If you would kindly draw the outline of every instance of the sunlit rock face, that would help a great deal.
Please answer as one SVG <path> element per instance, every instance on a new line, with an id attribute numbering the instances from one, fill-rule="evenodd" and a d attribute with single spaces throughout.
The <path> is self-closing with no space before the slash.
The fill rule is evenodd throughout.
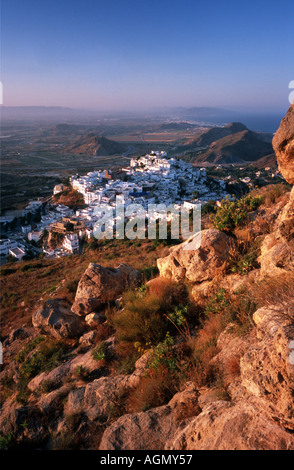
<path id="1" fill-rule="evenodd" d="M 294 184 L 294 105 L 291 105 L 286 115 L 281 122 L 280 126 L 275 135 L 272 142 L 276 155 L 279 168 L 280 171 L 288 183 Z"/>

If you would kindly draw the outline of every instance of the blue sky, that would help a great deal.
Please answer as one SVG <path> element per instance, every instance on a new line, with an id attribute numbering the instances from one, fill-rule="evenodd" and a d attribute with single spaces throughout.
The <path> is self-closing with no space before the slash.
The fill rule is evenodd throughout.
<path id="1" fill-rule="evenodd" d="M 4 104 L 9 106 L 18 105 L 53 105 L 107 109 L 144 109 L 163 106 L 205 106 L 242 107 L 277 110 L 288 108 L 288 83 L 294 79 L 294 7 L 291 1 L 219 1 L 201 2 L 197 0 L 106 0 L 1 0 L 1 79 L 4 89 Z"/>

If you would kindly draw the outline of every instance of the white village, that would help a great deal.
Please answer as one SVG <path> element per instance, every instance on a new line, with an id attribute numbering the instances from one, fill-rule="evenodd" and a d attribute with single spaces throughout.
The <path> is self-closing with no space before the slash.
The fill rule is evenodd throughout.
<path id="1" fill-rule="evenodd" d="M 227 182 L 223 179 L 214 179 L 208 178 L 205 168 L 194 167 L 189 163 L 176 158 L 168 158 L 167 153 L 163 151 L 151 151 L 150 153 L 130 160 L 130 166 L 121 169 L 122 178 L 113 178 L 111 170 L 92 171 L 83 176 L 74 175 L 69 178 L 72 189 L 83 195 L 84 207 L 75 211 L 63 204 L 54 204 L 52 198 L 44 204 L 42 200 L 33 201 L 23 210 L 22 217 L 40 211 L 40 220 L 36 223 L 23 225 L 19 231 L 9 233 L 9 238 L 0 240 L 0 254 L 2 258 L 8 257 L 21 261 L 27 252 L 27 247 L 34 243 L 32 248 L 36 255 L 41 253 L 48 258 L 58 257 L 81 252 L 81 240 L 85 239 L 90 240 L 94 235 L 95 225 L 104 214 L 103 208 L 115 208 L 117 197 L 123 198 L 124 206 L 126 210 L 125 221 L 136 216 L 135 212 L 128 213 L 127 209 L 135 204 L 145 209 L 147 218 L 148 206 L 155 204 L 168 205 L 173 204 L 191 209 L 196 205 L 203 205 L 210 201 L 220 201 L 228 195 L 226 188 Z M 62 243 L 54 249 L 48 247 L 46 240 L 53 233 L 59 233 L 62 237 Z M 53 197 L 63 192 L 65 185 L 59 184 L 54 187 Z M 39 242 L 39 248 L 35 247 Z"/>

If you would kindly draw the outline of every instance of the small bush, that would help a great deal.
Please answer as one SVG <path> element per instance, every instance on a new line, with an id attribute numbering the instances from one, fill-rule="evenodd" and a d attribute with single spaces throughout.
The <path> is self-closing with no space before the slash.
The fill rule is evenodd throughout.
<path id="1" fill-rule="evenodd" d="M 36 337 L 33 341 L 28 344 L 18 355 L 16 359 L 20 363 L 19 376 L 19 380 L 17 386 L 18 390 L 17 401 L 25 404 L 29 395 L 27 387 L 28 382 L 34 377 L 42 372 L 51 370 L 58 366 L 68 355 L 68 346 L 63 342 L 51 339 L 47 340 L 43 337 Z"/>
<path id="2" fill-rule="evenodd" d="M 244 275 L 254 269 L 259 269 L 260 265 L 258 261 L 261 251 L 260 247 L 261 243 L 260 239 L 250 243 L 240 243 L 239 248 L 232 249 L 229 255 L 229 258 L 227 262 L 227 271 L 233 273 Z"/>
<path id="3" fill-rule="evenodd" d="M 135 290 L 126 292 L 123 297 L 123 311 L 114 316 L 112 321 L 117 333 L 119 340 L 132 343 L 138 342 L 142 344 L 143 348 L 147 345 L 155 345 L 164 340 L 167 332 L 176 330 L 167 315 L 174 313 L 179 304 L 184 307 L 189 301 L 189 296 L 186 286 L 182 284 L 177 284 L 165 279 L 159 278 L 155 278 L 146 287 Z"/>
<path id="4" fill-rule="evenodd" d="M 157 267 L 158 266 L 148 266 L 150 267 L 143 268 L 141 271 L 143 278 L 145 281 L 146 282 L 158 275 L 159 271 Z"/>
<path id="5" fill-rule="evenodd" d="M 0 449 L 1 451 L 5 450 L 9 450 L 13 448 L 14 447 L 16 443 L 16 439 L 14 434 L 12 433 L 10 433 L 6 435 L 0 435 Z"/>
<path id="6" fill-rule="evenodd" d="M 98 361 L 102 361 L 107 359 L 107 347 L 105 341 L 101 341 L 94 349 L 92 352 L 92 355 L 94 359 Z"/>
<path id="7" fill-rule="evenodd" d="M 253 196 L 249 195 L 237 201 L 231 201 L 228 197 L 222 201 L 222 206 L 218 208 L 215 215 L 211 218 L 213 226 L 219 230 L 229 232 L 233 232 L 235 228 L 242 225 L 245 221 L 249 212 L 256 210 L 260 205 L 263 201 L 263 198 L 260 196 L 251 197 Z"/>
<path id="8" fill-rule="evenodd" d="M 172 374 L 168 369 L 163 366 L 159 366 L 158 368 L 152 370 L 147 376 L 142 378 L 139 385 L 134 392 L 131 393 L 128 399 L 128 406 L 129 412 L 134 413 L 148 410 L 155 407 L 161 406 L 169 402 L 174 395 L 179 391 L 179 381 L 177 375 Z"/>
<path id="9" fill-rule="evenodd" d="M 291 188 L 290 185 L 284 183 L 280 183 L 280 184 L 271 185 L 270 187 L 266 189 L 264 196 L 264 203 L 266 206 L 270 206 L 274 204 L 280 200 L 286 193 L 290 191 Z"/>

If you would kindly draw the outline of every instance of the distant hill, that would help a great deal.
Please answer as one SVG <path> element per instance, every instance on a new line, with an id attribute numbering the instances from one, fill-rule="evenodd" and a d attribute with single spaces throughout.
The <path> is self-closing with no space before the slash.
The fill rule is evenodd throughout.
<path id="1" fill-rule="evenodd" d="M 208 146 L 218 140 L 233 134 L 244 131 L 248 130 L 246 126 L 241 123 L 234 122 L 222 127 L 214 127 L 203 133 L 199 137 L 189 144 L 190 146 L 203 147 Z"/>
<path id="2" fill-rule="evenodd" d="M 127 149 L 127 145 L 113 141 L 101 136 L 97 136 L 92 133 L 86 135 L 78 138 L 73 144 L 66 146 L 63 150 L 67 151 L 68 153 L 72 153 L 80 155 L 91 156 L 105 156 L 124 153 Z"/>
<path id="3" fill-rule="evenodd" d="M 277 159 L 275 153 L 274 153 L 267 155 L 259 159 L 251 165 L 257 168 L 262 169 L 266 167 L 269 167 L 275 170 L 278 169 Z"/>
<path id="4" fill-rule="evenodd" d="M 234 122 L 222 127 L 216 127 L 209 130 L 200 135 L 197 139 L 185 146 L 187 151 L 195 151 L 196 155 L 191 161 L 198 162 L 223 163 L 223 164 L 230 163 L 248 162 L 255 161 L 273 152 L 272 145 L 267 140 L 264 135 L 248 130 L 246 126 L 241 123 Z"/>

